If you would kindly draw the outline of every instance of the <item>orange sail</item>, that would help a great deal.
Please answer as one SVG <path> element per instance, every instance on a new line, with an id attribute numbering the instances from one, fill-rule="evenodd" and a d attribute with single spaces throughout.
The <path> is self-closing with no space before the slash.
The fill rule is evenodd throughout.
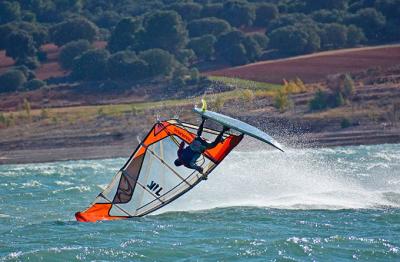
<path id="1" fill-rule="evenodd" d="M 99 194 L 89 208 L 84 211 L 75 213 L 76 220 L 83 222 L 94 222 L 100 220 L 113 220 L 146 215 L 164 206 L 178 198 L 202 181 L 202 175 L 198 171 L 181 166 L 177 167 L 173 163 L 177 156 L 178 145 L 183 141 L 189 145 L 196 136 L 197 126 L 175 120 L 170 120 L 156 123 L 145 138 L 139 145 L 127 162 L 115 176 L 105 190 Z M 222 141 L 215 147 L 204 152 L 197 164 L 202 166 L 205 174 L 209 174 L 231 151 L 242 139 L 243 135 L 225 134 Z M 204 128 L 202 135 L 205 139 L 212 141 L 218 135 L 218 131 Z"/>

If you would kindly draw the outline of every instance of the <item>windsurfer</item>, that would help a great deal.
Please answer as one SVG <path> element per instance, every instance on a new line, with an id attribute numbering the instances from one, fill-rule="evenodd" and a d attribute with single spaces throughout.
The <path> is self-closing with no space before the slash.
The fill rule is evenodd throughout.
<path id="1" fill-rule="evenodd" d="M 183 140 L 180 145 L 177 153 L 178 157 L 174 163 L 177 167 L 183 165 L 188 168 L 196 170 L 203 175 L 203 179 L 206 180 L 208 175 L 203 174 L 203 168 L 196 163 L 197 160 L 205 150 L 211 149 L 218 145 L 222 141 L 224 133 L 229 130 L 229 127 L 224 126 L 223 129 L 216 138 L 214 142 L 208 143 L 205 139 L 201 137 L 203 130 L 204 124 L 206 119 L 202 118 L 201 124 L 198 129 L 196 138 L 185 148 L 185 143 Z"/>

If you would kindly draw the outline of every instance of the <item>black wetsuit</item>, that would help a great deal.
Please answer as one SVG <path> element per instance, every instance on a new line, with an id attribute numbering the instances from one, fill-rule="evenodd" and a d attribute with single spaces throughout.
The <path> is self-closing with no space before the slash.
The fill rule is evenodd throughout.
<path id="1" fill-rule="evenodd" d="M 197 160 L 205 150 L 213 148 L 217 145 L 222 141 L 225 129 L 219 133 L 214 142 L 210 143 L 204 140 L 201 136 L 203 129 L 205 119 L 203 120 L 197 132 L 197 136 L 190 145 L 184 148 L 185 143 L 182 141 L 179 147 L 178 153 L 178 159 L 182 162 L 185 167 L 199 171 L 201 173 L 203 172 L 203 168 L 195 163 Z"/>

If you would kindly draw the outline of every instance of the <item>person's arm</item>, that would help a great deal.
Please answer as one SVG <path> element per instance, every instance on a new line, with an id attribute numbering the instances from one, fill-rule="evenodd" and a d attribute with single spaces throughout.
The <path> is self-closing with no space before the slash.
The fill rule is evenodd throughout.
<path id="1" fill-rule="evenodd" d="M 222 141 L 224 133 L 228 131 L 229 129 L 230 131 L 230 128 L 225 126 L 224 125 L 223 129 L 212 143 L 208 144 L 207 149 L 210 149 L 216 146 Z"/>
<path id="2" fill-rule="evenodd" d="M 202 117 L 202 121 L 197 132 L 197 136 L 200 137 L 203 131 L 204 124 L 206 120 L 204 117 Z"/>

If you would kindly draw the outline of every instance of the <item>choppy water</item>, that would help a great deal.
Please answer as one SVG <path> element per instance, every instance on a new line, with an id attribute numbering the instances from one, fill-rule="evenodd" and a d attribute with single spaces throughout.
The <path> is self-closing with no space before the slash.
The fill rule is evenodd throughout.
<path id="1" fill-rule="evenodd" d="M 73 214 L 87 207 L 126 160 L 119 159 L 0 166 L 0 260 L 38 261 L 90 260 L 113 261 L 117 260 L 172 261 L 208 260 L 213 261 L 255 260 L 302 261 L 347 261 L 351 260 L 400 261 L 400 145 L 380 145 L 324 149 L 292 150 L 284 154 L 275 151 L 233 152 L 208 180 L 172 204 L 154 215 L 130 220 L 93 223 L 79 223 L 74 221 Z"/>

